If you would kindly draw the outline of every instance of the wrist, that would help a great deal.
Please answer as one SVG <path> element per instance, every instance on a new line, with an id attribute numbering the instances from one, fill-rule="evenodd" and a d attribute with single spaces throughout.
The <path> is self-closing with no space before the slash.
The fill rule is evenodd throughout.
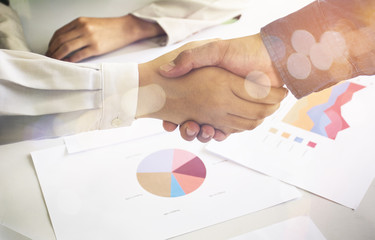
<path id="1" fill-rule="evenodd" d="M 266 44 L 262 38 L 260 33 L 256 34 L 256 35 L 261 46 L 262 52 L 264 57 L 269 63 L 271 69 L 270 72 L 271 86 L 274 87 L 281 87 L 285 84 L 284 83 L 276 66 L 275 65 L 266 45 Z"/>
<path id="2" fill-rule="evenodd" d="M 138 66 L 139 77 L 138 100 L 137 108 L 136 113 L 136 118 L 151 118 L 164 119 L 162 109 L 164 108 L 166 101 L 166 94 L 161 80 L 158 74 L 154 71 L 150 62 L 146 63 L 140 64 Z"/>
<path id="3" fill-rule="evenodd" d="M 123 19 L 125 23 L 124 28 L 131 28 L 132 35 L 136 38 L 136 41 L 148 38 L 154 37 L 165 34 L 164 30 L 162 29 L 158 23 L 154 22 L 150 22 L 142 19 L 130 14 L 123 16 Z M 128 29 L 124 29 L 125 31 Z"/>

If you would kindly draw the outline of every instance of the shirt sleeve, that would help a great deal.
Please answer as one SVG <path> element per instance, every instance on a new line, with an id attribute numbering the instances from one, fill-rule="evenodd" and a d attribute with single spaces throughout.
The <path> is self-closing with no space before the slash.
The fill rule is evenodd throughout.
<path id="1" fill-rule="evenodd" d="M 132 14 L 137 17 L 150 21 L 157 22 L 162 27 L 166 34 L 166 37 L 159 44 L 166 45 L 176 43 L 199 31 L 225 22 L 240 15 L 245 8 L 249 6 L 249 0 L 165 0 L 163 1 L 157 1 L 133 12 Z"/>
<path id="2" fill-rule="evenodd" d="M 56 60 L 28 52 L 9 50 L 0 50 L 0 144 L 30 139 L 36 139 L 66 135 L 85 131 L 130 125 L 135 117 L 138 96 L 138 65 L 133 63 L 75 64 Z"/>
<path id="3" fill-rule="evenodd" d="M 261 35 L 272 60 L 282 79 L 292 93 L 299 98 L 333 85 L 340 81 L 352 78 L 361 75 L 375 75 L 375 2 L 371 0 L 317 0 L 302 9 L 283 18 L 277 20 L 262 28 Z"/>
<path id="4" fill-rule="evenodd" d="M 0 49 L 9 49 L 25 51 L 30 51 L 26 43 L 21 23 L 19 18 L 15 11 L 9 7 L 1 3 L 0 4 Z"/>

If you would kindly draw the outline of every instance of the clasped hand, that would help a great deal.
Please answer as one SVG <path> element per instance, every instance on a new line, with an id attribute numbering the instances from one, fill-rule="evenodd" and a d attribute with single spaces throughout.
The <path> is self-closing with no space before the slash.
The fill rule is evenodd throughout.
<path id="1" fill-rule="evenodd" d="M 204 138 L 197 133 L 202 129 L 209 131 L 216 140 L 222 140 L 231 133 L 254 129 L 268 116 L 277 110 L 281 101 L 286 97 L 287 90 L 279 86 L 275 87 L 270 86 L 275 79 L 270 79 L 269 72 L 265 73 L 259 66 L 253 65 L 254 70 L 244 78 L 220 67 L 207 67 L 219 65 L 218 63 L 212 64 L 190 65 L 185 61 L 191 61 L 192 49 L 201 49 L 211 48 L 221 41 L 214 41 L 197 48 L 194 45 L 201 45 L 202 42 L 188 44 L 176 50 L 166 54 L 150 62 L 139 65 L 139 72 L 140 84 L 137 117 L 151 117 L 165 120 L 164 125 L 166 130 L 174 130 L 178 124 L 182 124 L 181 134 L 184 139 L 191 140 L 197 137 L 200 141 L 205 142 L 211 138 Z M 159 74 L 165 67 L 160 69 L 161 65 L 172 61 L 175 57 L 176 66 L 171 65 L 174 69 L 182 66 L 189 67 L 174 75 L 181 75 L 174 79 L 168 79 Z M 196 130 L 193 135 L 186 133 L 189 128 Z M 174 74 L 170 68 L 167 72 L 162 72 L 163 75 Z M 210 58 L 210 55 L 203 54 L 200 58 Z M 258 65 L 263 64 L 260 58 Z M 195 57 L 193 61 L 200 60 Z M 234 67 L 239 66 L 232 63 Z M 179 64 L 183 62 L 188 64 Z"/>

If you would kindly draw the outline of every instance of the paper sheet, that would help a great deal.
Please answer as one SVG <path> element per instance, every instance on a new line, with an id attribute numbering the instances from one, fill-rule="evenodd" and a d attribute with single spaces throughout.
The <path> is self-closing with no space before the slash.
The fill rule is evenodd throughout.
<path id="1" fill-rule="evenodd" d="M 375 109 L 370 105 L 374 102 L 375 92 L 374 78 L 362 77 L 350 82 L 346 82 L 324 92 L 318 93 L 302 99 L 298 104 L 292 95 L 285 99 L 279 110 L 268 120 L 255 130 L 232 136 L 224 142 L 218 143 L 213 142 L 208 145 L 209 150 L 243 165 L 287 182 L 351 208 L 355 209 L 359 204 L 375 176 L 375 151 L 373 137 L 375 133 Z"/>
<path id="2" fill-rule="evenodd" d="M 33 160 L 52 222 L 58 240 L 94 239 L 166 239 L 269 207 L 300 197 L 300 193 L 293 187 L 261 174 L 252 171 L 202 151 L 203 145 L 198 142 L 184 142 L 177 133 L 165 134 L 99 149 L 75 154 L 67 154 L 65 145 L 32 153 Z M 179 197 L 165 196 L 167 183 L 171 195 Z M 165 174 L 170 175 L 173 164 L 172 177 L 166 180 Z M 172 164 L 170 150 L 175 151 Z M 182 150 L 190 153 L 180 154 Z"/>
<path id="3" fill-rule="evenodd" d="M 107 130 L 93 131 L 70 136 L 64 138 L 68 153 L 74 153 L 88 150 L 100 147 L 108 146 L 114 144 L 142 138 L 144 137 L 153 135 L 165 132 L 162 126 L 162 121 L 153 119 L 139 119 L 132 124 L 132 125 L 128 127 L 116 128 Z"/>
<path id="4" fill-rule="evenodd" d="M 31 239 L 24 236 L 0 224 L 0 239 L 3 240 L 31 240 Z"/>
<path id="5" fill-rule="evenodd" d="M 231 240 L 278 240 L 282 239 L 293 240 L 324 240 L 326 239 L 313 222 L 309 217 L 304 216 L 300 216 L 269 226 L 265 227 L 261 229 L 238 236 L 230 239 Z"/>

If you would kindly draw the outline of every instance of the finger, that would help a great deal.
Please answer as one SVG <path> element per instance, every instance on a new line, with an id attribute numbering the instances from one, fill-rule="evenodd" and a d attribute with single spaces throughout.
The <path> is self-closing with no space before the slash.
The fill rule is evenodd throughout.
<path id="1" fill-rule="evenodd" d="M 215 66 L 219 65 L 225 53 L 225 50 L 227 46 L 226 42 L 220 40 L 205 44 L 202 46 L 195 48 L 186 50 L 180 53 L 172 62 L 162 65 L 159 69 L 160 74 L 166 77 L 178 77 L 183 75 L 189 72 L 194 69 L 206 66 Z"/>
<path id="2" fill-rule="evenodd" d="M 180 134 L 182 138 L 188 141 L 191 141 L 195 139 L 198 134 L 200 130 L 200 128 L 199 124 L 193 121 L 188 121 L 180 125 Z"/>
<path id="3" fill-rule="evenodd" d="M 54 35 L 60 35 L 69 31 L 75 28 L 77 28 L 78 25 L 80 25 L 80 21 L 78 17 L 77 19 L 76 19 L 65 25 L 57 30 L 56 31 Z"/>
<path id="4" fill-rule="evenodd" d="M 71 62 L 78 62 L 84 59 L 97 55 L 97 51 L 93 47 L 89 46 L 87 47 L 85 47 L 73 53 L 68 57 L 65 59 L 64 60 Z"/>
<path id="5" fill-rule="evenodd" d="M 254 120 L 263 119 L 271 115 L 279 108 L 280 104 L 281 103 L 273 104 L 266 104 L 251 102 L 242 99 L 237 97 L 233 98 L 230 102 L 231 103 L 226 106 L 227 110 L 226 110 L 229 114 L 240 117 L 245 119 Z"/>
<path id="6" fill-rule="evenodd" d="M 213 139 L 219 142 L 225 140 L 230 134 L 231 133 L 226 134 L 220 130 L 216 129 L 215 130 L 215 135 L 214 133 Z"/>
<path id="7" fill-rule="evenodd" d="M 50 41 L 48 46 L 48 50 L 46 55 L 48 56 L 53 53 L 50 49 L 51 46 L 53 42 L 55 42 L 58 37 L 66 33 L 67 32 L 72 30 L 78 27 L 79 23 L 78 19 L 75 19 L 75 20 L 65 25 L 59 29 L 55 31 Z"/>
<path id="8" fill-rule="evenodd" d="M 253 120 L 240 117 L 235 115 L 229 114 L 228 113 L 227 119 L 224 121 L 226 122 L 225 125 L 227 129 L 234 129 L 230 131 L 229 131 L 219 127 L 219 129 L 223 130 L 223 131 L 226 135 L 229 133 L 247 130 L 252 130 L 254 129 L 262 123 L 264 119 L 259 119 Z"/>
<path id="9" fill-rule="evenodd" d="M 213 138 L 214 140 L 218 141 L 222 141 L 224 140 L 232 134 L 235 133 L 242 132 L 243 130 L 234 129 L 226 127 L 224 127 L 219 129 L 215 128 L 215 134 Z"/>
<path id="10" fill-rule="evenodd" d="M 203 143 L 209 142 L 214 136 L 215 134 L 215 130 L 212 126 L 205 124 L 200 126 L 202 127 L 201 128 L 199 133 L 197 137 L 198 140 Z"/>
<path id="11" fill-rule="evenodd" d="M 58 59 L 62 59 L 64 58 L 73 52 L 77 50 L 87 46 L 87 45 L 86 41 L 81 38 L 77 38 L 70 41 L 66 42 L 57 49 L 51 56 L 53 58 Z"/>
<path id="12" fill-rule="evenodd" d="M 223 141 L 227 138 L 232 134 L 242 132 L 242 130 L 235 130 L 227 131 L 227 133 L 225 133 L 225 132 L 218 129 L 215 129 L 215 134 L 213 138 L 214 140 L 219 141 L 217 142 Z"/>
<path id="13" fill-rule="evenodd" d="M 165 121 L 163 121 L 163 126 L 164 130 L 166 130 L 168 132 L 173 132 L 178 126 L 178 125 L 171 122 Z"/>
<path id="14" fill-rule="evenodd" d="M 64 44 L 75 39 L 80 37 L 81 35 L 81 33 L 77 30 L 73 30 L 62 34 L 56 35 L 50 40 L 49 47 L 46 54 L 47 56 L 51 56 Z"/>

